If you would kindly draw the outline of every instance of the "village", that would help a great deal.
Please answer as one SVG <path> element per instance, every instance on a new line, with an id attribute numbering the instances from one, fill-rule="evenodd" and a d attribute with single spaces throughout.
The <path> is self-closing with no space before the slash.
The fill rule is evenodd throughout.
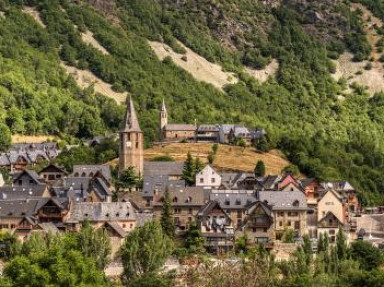
<path id="1" fill-rule="evenodd" d="M 339 227 L 346 232 L 348 240 L 363 239 L 366 233 L 373 232 L 361 216 L 361 208 L 355 188 L 346 181 L 320 181 L 310 178 L 296 178 L 290 173 L 263 175 L 240 171 L 219 171 L 209 164 L 204 166 L 189 179 L 185 174 L 186 162 L 164 161 L 144 161 L 144 136 L 137 117 L 132 99 L 128 99 L 123 128 L 119 131 L 119 174 L 130 167 L 143 179 L 142 188 L 134 188 L 123 193 L 116 193 L 109 165 L 75 165 L 71 173 L 55 164 L 49 164 L 37 172 L 26 167 L 40 162 L 53 160 L 61 151 L 56 143 L 28 144 L 15 144 L 9 152 L 0 154 L 0 166 L 9 170 L 12 177 L 11 182 L 5 182 L 0 175 L 0 229 L 8 231 L 24 242 L 34 232 L 48 233 L 75 232 L 81 229 L 82 224 L 86 221 L 96 228 L 105 228 L 112 242 L 112 255 L 117 256 L 119 248 L 127 234 L 149 221 L 161 218 L 166 192 L 170 199 L 176 234 L 184 234 L 192 223 L 196 223 L 205 240 L 204 245 L 208 253 L 223 254 L 234 250 L 237 238 L 245 238 L 247 247 L 262 244 L 265 248 L 278 254 L 284 243 L 300 243 L 304 235 L 310 235 L 315 250 L 317 236 L 326 234 L 331 244 L 335 242 Z M 251 130 L 239 125 L 188 125 L 168 124 L 168 114 L 163 100 L 160 115 L 161 138 L 163 143 L 187 140 L 227 144 L 235 140 L 243 140 L 248 144 L 266 134 L 262 128 Z M 96 139 L 87 144 L 98 144 Z"/>

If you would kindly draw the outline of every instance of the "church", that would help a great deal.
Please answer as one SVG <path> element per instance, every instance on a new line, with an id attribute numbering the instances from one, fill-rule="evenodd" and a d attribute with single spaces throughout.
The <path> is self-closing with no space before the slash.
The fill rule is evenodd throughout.
<path id="1" fill-rule="evenodd" d="M 130 96 L 127 102 L 127 107 L 122 128 L 119 132 L 120 145 L 119 148 L 119 173 L 128 168 L 133 167 L 137 175 L 143 176 L 144 162 L 144 148 L 143 144 L 144 142 L 143 133 L 139 125 L 136 113 L 133 102 Z"/>

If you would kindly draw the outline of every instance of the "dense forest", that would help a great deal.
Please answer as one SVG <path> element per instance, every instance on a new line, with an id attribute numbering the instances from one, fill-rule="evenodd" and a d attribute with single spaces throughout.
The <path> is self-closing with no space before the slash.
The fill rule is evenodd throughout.
<path id="1" fill-rule="evenodd" d="M 355 62 L 370 58 L 371 48 L 367 41 L 359 11 L 351 12 L 346 1 L 311 1 L 302 6 L 293 1 L 275 6 L 264 5 L 259 1 L 211 1 L 195 0 L 191 1 L 151 0 L 114 1 L 114 11 L 104 11 L 83 3 L 61 0 L 23 1 L 0 0 L 0 9 L 5 14 L 0 19 L 0 115 L 3 147 L 8 141 L 10 133 L 38 134 L 47 133 L 67 137 L 85 138 L 118 128 L 124 108 L 93 91 L 92 87 L 82 91 L 60 66 L 60 60 L 80 69 L 87 69 L 119 91 L 128 91 L 135 100 L 142 128 L 145 132 L 147 145 L 158 136 L 158 111 L 162 98 L 166 99 L 172 121 L 190 123 L 195 121 L 207 123 L 242 123 L 251 127 L 264 126 L 268 133 L 269 148 L 280 148 L 305 175 L 330 180 L 347 179 L 358 189 L 365 204 L 383 203 L 384 176 L 381 172 L 384 166 L 384 93 L 371 95 L 360 85 L 352 85 L 350 94 L 345 95 L 346 83 L 344 79 L 337 82 L 330 76 L 335 68 L 331 60 L 348 50 L 353 53 Z M 237 84 L 225 86 L 223 92 L 208 84 L 196 81 L 192 76 L 174 64 L 170 58 L 159 61 L 146 40 L 163 41 L 180 53 L 184 52 L 177 39 L 208 60 L 222 65 L 226 70 L 235 72 L 240 80 Z M 257 69 L 265 67 L 273 59 L 277 59 L 279 67 L 276 77 L 262 84 L 244 72 L 244 65 Z M 82 41 L 80 32 L 89 30 L 110 54 L 106 55 Z M 46 28 L 39 25 L 29 16 L 21 11 L 22 5 L 34 6 L 38 10 Z M 361 1 L 381 19 L 383 11 L 381 1 Z M 319 24 L 307 15 L 317 12 L 334 16 Z M 338 95 L 346 96 L 344 101 L 339 100 Z"/>

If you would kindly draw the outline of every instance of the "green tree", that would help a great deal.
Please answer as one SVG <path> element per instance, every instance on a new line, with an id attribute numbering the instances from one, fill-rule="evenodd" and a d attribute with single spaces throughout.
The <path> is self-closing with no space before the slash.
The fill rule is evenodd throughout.
<path id="1" fill-rule="evenodd" d="M 139 178 L 136 173 L 134 168 L 132 167 L 128 167 L 127 169 L 123 170 L 119 176 L 119 177 L 115 184 L 117 189 L 128 189 L 130 192 L 133 187 L 136 187 L 139 181 Z"/>
<path id="2" fill-rule="evenodd" d="M 384 262 L 384 257 L 381 251 L 377 248 L 373 246 L 370 242 L 358 240 L 352 243 L 350 247 L 350 253 L 352 259 L 357 261 L 363 269 L 368 270 L 368 271 L 381 266 Z"/>
<path id="3" fill-rule="evenodd" d="M 0 151 L 7 151 L 11 144 L 11 133 L 6 124 L 0 123 Z"/>
<path id="4" fill-rule="evenodd" d="M 94 229 L 88 222 L 83 222 L 82 228 L 80 232 L 76 234 L 76 238 L 78 243 L 79 250 L 81 251 L 84 256 L 94 259 L 94 261 L 98 267 L 102 270 L 105 268 L 109 260 L 108 256 L 110 255 L 111 251 L 111 245 L 109 237 L 106 230 L 103 228 Z"/>
<path id="5" fill-rule="evenodd" d="M 164 194 L 164 198 L 162 206 L 161 223 L 161 224 L 163 231 L 168 237 L 173 238 L 175 234 L 175 228 L 174 224 L 171 200 L 170 195 L 168 188 L 167 187 Z"/>
<path id="6" fill-rule="evenodd" d="M 219 145 L 216 143 L 212 145 L 212 151 L 214 155 L 216 155 L 219 148 Z"/>
<path id="7" fill-rule="evenodd" d="M 135 278 L 129 282 L 128 287 L 155 287 L 153 286 L 160 287 L 171 287 L 172 285 L 172 280 L 173 279 L 168 276 L 163 275 L 155 273 L 149 273 L 139 277 Z"/>
<path id="8" fill-rule="evenodd" d="M 188 152 L 186 161 L 184 162 L 183 173 L 183 177 L 182 177 L 186 182 L 189 185 L 193 185 L 195 182 L 195 162 L 192 157 L 190 153 L 191 152 Z"/>
<path id="9" fill-rule="evenodd" d="M 201 230 L 197 223 L 192 221 L 189 225 L 188 229 L 185 234 L 184 243 L 185 248 L 191 253 L 195 254 L 197 253 L 201 253 L 205 251 L 204 246 L 205 240 L 202 236 Z"/>
<path id="10" fill-rule="evenodd" d="M 263 136 L 256 142 L 255 147 L 256 149 L 262 152 L 268 152 L 269 150 L 269 145 L 267 140 L 265 136 Z"/>
<path id="11" fill-rule="evenodd" d="M 348 247 L 347 246 L 345 234 L 342 228 L 343 227 L 339 227 L 338 233 L 336 237 L 336 248 L 337 256 L 339 260 L 343 260 L 347 258 Z"/>
<path id="12" fill-rule="evenodd" d="M 302 248 L 304 253 L 306 257 L 306 262 L 307 266 L 311 266 L 310 265 L 312 261 L 313 254 L 311 240 L 310 242 L 310 238 L 307 234 L 303 236 L 303 241 Z"/>
<path id="13" fill-rule="evenodd" d="M 201 161 L 200 158 L 196 157 L 195 162 L 194 178 L 204 167 L 204 165 Z"/>
<path id="14" fill-rule="evenodd" d="M 261 177 L 265 176 L 266 170 L 265 165 L 263 161 L 259 160 L 256 164 L 254 171 L 255 176 L 257 177 Z"/>
<path id="15" fill-rule="evenodd" d="M 245 139 L 244 138 L 241 138 L 240 140 L 239 138 L 238 145 L 239 146 L 243 148 L 243 152 L 244 151 L 247 145 L 247 143 Z"/>
<path id="16" fill-rule="evenodd" d="M 135 277 L 150 273 L 155 272 L 163 265 L 172 251 L 172 242 L 165 233 L 163 233 L 161 225 L 157 220 L 145 223 L 143 227 L 138 227 L 128 234 L 121 248 L 121 256 L 124 269 L 124 276 L 127 281 L 135 278 Z"/>
<path id="17" fill-rule="evenodd" d="M 212 152 L 210 152 L 207 157 L 208 162 L 211 166 L 214 162 L 215 158 L 215 154 Z"/>
<path id="18" fill-rule="evenodd" d="M 0 245 L 1 243 L 0 252 L 0 258 L 5 258 L 3 259 L 8 260 L 18 251 L 19 247 L 16 236 L 6 231 L 2 230 L 1 232 L 0 230 Z"/>
<path id="19" fill-rule="evenodd" d="M 158 156 L 153 158 L 152 161 L 162 162 L 166 161 L 164 162 L 174 162 L 175 160 L 174 158 L 168 155 L 164 155 L 162 156 Z"/>

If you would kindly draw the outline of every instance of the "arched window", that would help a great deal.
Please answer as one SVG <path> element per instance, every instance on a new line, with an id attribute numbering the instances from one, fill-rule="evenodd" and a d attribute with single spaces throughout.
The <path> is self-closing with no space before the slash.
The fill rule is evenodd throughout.
<path id="1" fill-rule="evenodd" d="M 297 206 L 295 207 L 299 206 L 299 202 L 300 201 L 296 200 L 293 202 L 293 206 Z"/>
<path id="2" fill-rule="evenodd" d="M 178 198 L 176 197 L 174 197 L 172 201 L 175 203 L 179 202 L 178 201 Z"/>
<path id="3" fill-rule="evenodd" d="M 79 177 L 79 173 L 77 171 L 74 175 L 74 177 Z"/>
<path id="4" fill-rule="evenodd" d="M 92 171 L 89 175 L 89 177 L 93 177 L 94 175 Z"/>
<path id="5" fill-rule="evenodd" d="M 86 173 L 84 171 L 81 175 L 81 177 L 86 177 Z"/>

